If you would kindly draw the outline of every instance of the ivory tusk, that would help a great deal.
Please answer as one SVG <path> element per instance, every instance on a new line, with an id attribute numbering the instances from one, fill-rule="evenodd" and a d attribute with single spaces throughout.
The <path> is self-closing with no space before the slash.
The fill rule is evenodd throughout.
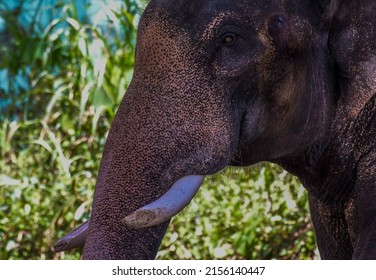
<path id="1" fill-rule="evenodd" d="M 84 246 L 87 237 L 89 225 L 89 220 L 77 227 L 60 239 L 54 244 L 54 248 L 56 252 L 60 252 Z"/>
<path id="2" fill-rule="evenodd" d="M 122 221 L 127 227 L 137 229 L 149 227 L 157 225 L 170 219 L 188 205 L 197 192 L 203 181 L 206 176 L 200 175 L 189 175 L 191 176 L 186 176 L 175 182 L 169 190 L 165 194 L 155 201 L 137 210 L 124 218 Z"/>

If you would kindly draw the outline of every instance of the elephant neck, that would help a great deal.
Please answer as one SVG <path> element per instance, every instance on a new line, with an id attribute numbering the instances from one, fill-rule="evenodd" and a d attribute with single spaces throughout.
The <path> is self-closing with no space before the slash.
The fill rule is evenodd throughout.
<path id="1" fill-rule="evenodd" d="M 330 204 L 345 203 L 353 193 L 357 178 L 358 167 L 360 163 L 365 161 L 372 156 L 376 148 L 375 136 L 376 128 L 376 95 L 373 95 L 363 106 L 356 116 L 345 115 L 342 113 L 335 113 L 334 119 L 325 136 L 303 151 L 296 154 L 287 156 L 277 161 L 276 162 L 300 179 L 304 187 L 314 196 L 323 202 Z M 369 176 L 376 176 L 376 174 L 369 174 Z"/>

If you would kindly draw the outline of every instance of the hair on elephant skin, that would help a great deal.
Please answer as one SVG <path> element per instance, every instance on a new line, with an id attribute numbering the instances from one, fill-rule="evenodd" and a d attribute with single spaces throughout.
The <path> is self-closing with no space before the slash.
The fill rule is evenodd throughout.
<path id="1" fill-rule="evenodd" d="M 83 259 L 154 259 L 171 217 L 192 200 L 205 175 L 216 173 L 226 166 L 247 166 L 263 161 L 275 162 L 299 178 L 308 192 L 312 218 L 321 259 L 376 259 L 376 3 L 372 0 L 282 0 L 278 1 L 216 0 L 152 0 L 144 12 L 139 26 L 135 62 L 134 76 L 111 127 L 105 147 L 97 180 L 90 222 L 77 229 L 58 244 L 57 249 L 62 250 L 85 244 Z"/>

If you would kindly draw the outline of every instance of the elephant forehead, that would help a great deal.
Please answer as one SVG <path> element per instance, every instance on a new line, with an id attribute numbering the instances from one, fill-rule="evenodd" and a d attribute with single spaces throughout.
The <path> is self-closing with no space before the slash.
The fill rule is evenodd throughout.
<path id="1" fill-rule="evenodd" d="M 155 0 L 150 3 L 143 16 L 143 21 L 156 20 L 167 19 L 171 27 L 184 29 L 186 33 L 197 40 L 203 37 L 206 39 L 212 35 L 212 31 L 221 23 L 227 19 L 230 22 L 237 19 L 244 21 L 253 21 L 260 13 L 267 6 L 270 9 L 275 6 L 274 1 L 268 1 L 269 5 L 266 5 L 266 1 L 251 1 L 241 0 L 237 1 L 229 0 L 203 0 L 199 1 L 181 0 L 170 1 L 162 0 Z"/>
<path id="2" fill-rule="evenodd" d="M 208 103 L 208 99 L 217 98 L 213 95 L 209 94 L 214 91 L 219 92 L 219 85 L 214 84 L 207 69 L 209 67 L 201 53 L 200 47 L 192 41 L 191 36 L 182 28 L 174 26 L 167 20 L 160 18 L 157 20 L 150 20 L 139 29 L 133 86 L 139 88 L 138 95 L 142 92 L 143 98 L 153 99 L 157 98 L 158 102 L 175 102 L 178 98 L 181 104 L 192 103 L 201 103 L 205 97 Z M 198 95 L 199 92 L 205 92 L 207 95 Z"/>
<path id="3" fill-rule="evenodd" d="M 177 69 L 188 68 L 187 61 L 192 55 L 190 51 L 193 47 L 187 34 L 171 26 L 166 20 L 161 19 L 157 21 L 153 21 L 139 29 L 136 59 L 136 65 L 141 65 L 146 64 L 148 69 L 155 68 L 163 70 L 167 70 L 171 68 Z"/>
<path id="4" fill-rule="evenodd" d="M 174 88 L 184 88 L 185 83 L 201 80 L 205 76 L 203 72 L 205 64 L 202 58 L 202 52 L 198 43 L 194 42 L 190 34 L 185 28 L 174 25 L 169 19 L 161 17 L 160 18 L 145 21 L 140 27 L 138 37 L 135 66 L 135 75 L 142 74 L 142 80 L 146 78 L 153 81 L 153 83 L 158 82 L 159 85 L 168 85 Z"/>

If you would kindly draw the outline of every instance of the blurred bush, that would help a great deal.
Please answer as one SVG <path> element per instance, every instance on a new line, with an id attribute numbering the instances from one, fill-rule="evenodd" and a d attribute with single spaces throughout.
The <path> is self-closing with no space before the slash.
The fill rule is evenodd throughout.
<path id="1" fill-rule="evenodd" d="M 95 180 L 107 131 L 132 75 L 135 32 L 142 4 L 136 0 L 108 1 L 117 5 L 112 6 L 104 1 L 99 1 L 102 23 L 94 22 L 79 14 L 76 1 L 61 1 L 40 0 L 36 1 L 19 1 L 19 5 L 10 7 L 7 1 L 0 1 L 1 30 L 0 35 L 0 68 L 3 77 L 0 81 L 0 197 L 0 259 L 76 259 L 80 257 L 80 250 L 58 254 L 53 251 L 53 243 L 71 229 L 89 218 Z M 188 208 L 174 218 L 158 254 L 159 259 L 298 259 L 313 258 L 315 253 L 314 237 L 309 217 L 306 194 L 297 180 L 276 166 L 263 164 L 251 169 L 239 170 L 229 170 L 208 178 L 195 199 Z M 43 12 L 52 15 L 46 25 L 39 21 Z M 26 23 L 20 19 L 27 11 L 30 15 Z M 83 1 L 86 9 L 92 8 L 92 1 Z M 25 3 L 34 3 L 33 9 L 28 8 Z"/>

